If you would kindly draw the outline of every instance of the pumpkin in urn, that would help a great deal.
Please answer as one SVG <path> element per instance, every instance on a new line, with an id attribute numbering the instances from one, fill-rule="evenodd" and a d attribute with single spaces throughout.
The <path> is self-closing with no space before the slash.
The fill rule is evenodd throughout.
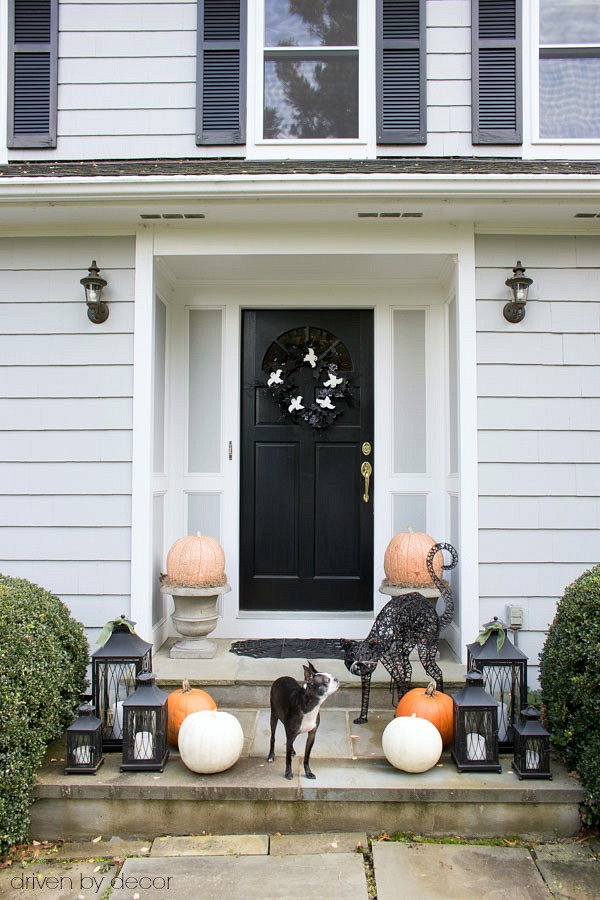
<path id="1" fill-rule="evenodd" d="M 173 544 L 167 556 L 167 572 L 164 581 L 168 584 L 193 587 L 218 587 L 226 584 L 224 551 L 218 541 L 214 538 L 199 534 L 182 537 Z"/>
<path id="2" fill-rule="evenodd" d="M 432 582 L 426 564 L 428 553 L 436 542 L 432 537 L 423 532 L 416 532 L 409 528 L 407 532 L 402 532 L 395 535 L 388 544 L 384 556 L 384 569 L 386 577 L 391 583 L 403 586 L 418 587 L 430 586 Z M 443 571 L 443 554 L 437 553 L 433 561 L 433 568 L 437 576 L 441 579 Z"/>

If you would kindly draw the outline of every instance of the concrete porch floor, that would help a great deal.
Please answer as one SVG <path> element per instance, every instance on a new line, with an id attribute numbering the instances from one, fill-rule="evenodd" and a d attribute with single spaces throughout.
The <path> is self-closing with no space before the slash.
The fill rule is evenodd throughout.
<path id="1" fill-rule="evenodd" d="M 242 758 L 227 772 L 204 776 L 187 770 L 174 747 L 163 772 L 119 772 L 121 754 L 110 753 L 95 776 L 64 776 L 65 738 L 51 746 L 33 793 L 31 837 L 40 840 L 88 840 L 100 834 L 151 839 L 165 834 L 300 833 L 323 831 L 411 832 L 432 835 L 457 834 L 474 837 L 515 835 L 545 841 L 573 835 L 579 830 L 580 785 L 555 763 L 552 781 L 520 781 L 510 768 L 511 757 L 502 757 L 502 773 L 459 773 L 447 752 L 429 772 L 413 776 L 396 770 L 385 760 L 381 747 L 381 733 L 394 714 L 385 669 L 375 684 L 368 723 L 358 726 L 353 723 L 360 704 L 360 680 L 347 674 L 341 661 L 327 660 L 317 666 L 342 679 L 342 687 L 324 706 L 311 761 L 316 780 L 307 780 L 301 772 L 304 737 L 297 739 L 293 781 L 284 780 L 284 734 L 279 725 L 275 764 L 266 764 L 269 735 L 268 691 L 272 679 L 283 673 L 302 679 L 302 659 L 258 660 L 229 653 L 229 642 L 220 642 L 215 660 L 170 660 L 167 646 L 154 655 L 154 668 L 163 687 L 173 689 L 185 678 L 209 691 L 220 707 L 238 717 L 245 736 Z M 449 686 L 462 687 L 464 668 L 442 655 L 441 665 Z M 416 663 L 413 684 L 422 682 Z"/>

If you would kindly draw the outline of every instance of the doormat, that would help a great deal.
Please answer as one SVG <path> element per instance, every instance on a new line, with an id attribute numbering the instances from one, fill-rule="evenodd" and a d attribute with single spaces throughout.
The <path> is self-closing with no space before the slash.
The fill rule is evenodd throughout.
<path id="1" fill-rule="evenodd" d="M 269 658 L 340 659 L 344 658 L 342 647 L 339 639 L 278 639 L 264 639 L 242 640 L 231 643 L 230 652 L 240 655 L 258 658 Z"/>

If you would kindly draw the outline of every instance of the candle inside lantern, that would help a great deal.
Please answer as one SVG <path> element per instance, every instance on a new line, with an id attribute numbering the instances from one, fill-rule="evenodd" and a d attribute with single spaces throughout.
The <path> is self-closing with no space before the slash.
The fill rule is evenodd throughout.
<path id="1" fill-rule="evenodd" d="M 152 732 L 148 731 L 140 731 L 135 734 L 134 749 L 134 759 L 140 760 L 153 758 L 153 749 Z"/>
<path id="2" fill-rule="evenodd" d="M 77 765 L 90 765 L 92 760 L 92 747 L 85 745 L 74 747 L 74 760 Z"/>
<path id="3" fill-rule="evenodd" d="M 535 770 L 539 769 L 540 765 L 540 756 L 538 752 L 533 750 L 526 750 L 526 768 L 529 770 Z"/>
<path id="4" fill-rule="evenodd" d="M 467 748 L 467 758 L 474 761 L 484 761 L 486 758 L 486 745 L 485 738 L 480 734 L 471 732 L 466 734 Z"/>
<path id="5" fill-rule="evenodd" d="M 507 742 L 509 739 L 509 728 L 507 704 L 500 701 L 498 709 L 498 740 L 501 742 Z"/>
<path id="6" fill-rule="evenodd" d="M 112 734 L 113 738 L 119 740 L 123 738 L 123 703 L 120 700 L 113 705 L 112 711 L 113 715 Z"/>

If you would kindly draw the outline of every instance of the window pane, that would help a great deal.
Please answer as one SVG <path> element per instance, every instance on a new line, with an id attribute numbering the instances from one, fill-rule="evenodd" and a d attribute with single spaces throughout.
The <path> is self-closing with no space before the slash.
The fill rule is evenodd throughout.
<path id="1" fill-rule="evenodd" d="M 222 316 L 220 310 L 190 310 L 189 356 L 189 403 L 188 470 L 192 472 L 219 472 L 221 455 L 221 344 Z"/>
<path id="2" fill-rule="evenodd" d="M 600 58 L 588 58 L 580 59 L 540 59 L 540 138 L 600 138 Z"/>
<path id="3" fill-rule="evenodd" d="M 393 331 L 394 363 L 393 381 L 394 393 L 393 403 L 394 413 L 394 441 L 393 464 L 395 473 L 424 473 L 427 468 L 426 439 L 426 377 L 425 338 L 426 318 L 424 310 L 395 310 L 394 315 Z"/>
<path id="4" fill-rule="evenodd" d="M 264 139 L 295 138 L 314 139 L 358 137 L 358 58 L 354 56 L 320 61 L 265 61 Z"/>
<path id="5" fill-rule="evenodd" d="M 540 44 L 595 43 L 600 41 L 600 3 L 596 0 L 540 0 Z"/>
<path id="6" fill-rule="evenodd" d="M 395 494 L 393 497 L 393 533 L 406 532 L 409 526 L 414 532 L 418 531 L 427 532 L 427 497 L 423 494 Z"/>
<path id="7" fill-rule="evenodd" d="M 357 42 L 357 19 L 356 0 L 322 0 L 318 3 L 313 0 L 265 0 L 265 46 L 270 47 L 295 46 L 301 47 L 312 46 L 355 46 Z"/>

